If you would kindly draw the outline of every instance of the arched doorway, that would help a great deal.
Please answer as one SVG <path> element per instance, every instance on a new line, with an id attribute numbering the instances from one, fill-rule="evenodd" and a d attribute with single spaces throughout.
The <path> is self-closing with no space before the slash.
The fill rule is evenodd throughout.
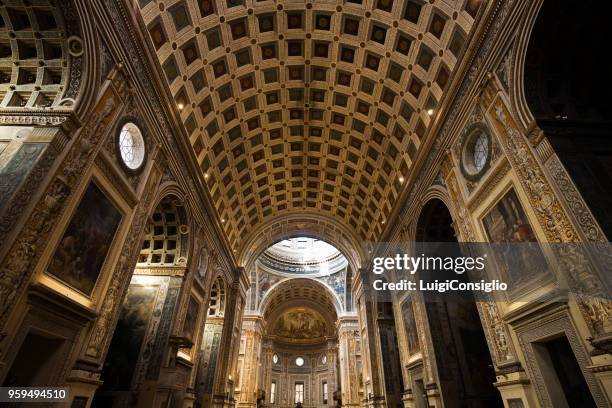
<path id="1" fill-rule="evenodd" d="M 198 369 L 196 383 L 196 401 L 193 407 L 205 407 L 210 405 L 212 400 L 215 381 L 217 373 L 217 365 L 219 358 L 219 353 L 224 326 L 225 313 L 227 298 L 227 286 L 222 277 L 217 277 L 213 282 L 210 291 L 209 303 L 206 314 L 203 339 L 200 350 L 198 352 Z"/>
<path id="2" fill-rule="evenodd" d="M 612 205 L 612 149 L 609 140 L 612 130 L 612 112 L 608 98 L 612 90 L 611 83 L 602 76 L 611 71 L 610 58 L 604 57 L 609 47 L 608 39 L 612 30 L 609 23 L 610 3 L 593 1 L 579 2 L 568 0 L 545 0 L 539 13 L 530 38 L 525 61 L 524 76 L 524 91 L 529 109 L 575 183 L 608 238 L 612 239 L 612 213 L 608 210 Z"/>
<path id="3" fill-rule="evenodd" d="M 458 296 L 447 293 L 434 292 L 425 296 L 425 308 L 435 355 L 435 360 L 444 406 L 450 408 L 484 407 L 489 408 L 503 406 L 499 391 L 492 385 L 496 381 L 492 362 L 474 298 L 471 293 L 462 293 Z M 424 206 L 418 221 L 416 238 L 428 255 L 438 255 L 451 256 L 460 254 L 459 246 L 451 245 L 458 242 L 452 225 L 453 221 L 447 206 L 440 199 L 432 199 Z M 444 271 L 434 271 L 426 278 L 445 280 Z M 451 271 L 452 279 L 466 279 L 459 275 Z"/>
<path id="4" fill-rule="evenodd" d="M 175 315 L 179 292 L 187 265 L 189 229 L 185 209 L 178 198 L 172 194 L 162 199 L 153 213 L 146 228 L 143 244 L 120 313 L 104 364 L 101 376 L 103 383 L 97 391 L 92 402 L 92 407 L 106 407 L 134 406 L 143 401 L 153 401 L 155 397 L 156 387 L 146 387 L 145 384 L 155 383 L 159 376 L 162 364 L 162 358 L 168 354 L 168 341 L 170 334 L 170 323 Z"/>
<path id="5" fill-rule="evenodd" d="M 382 365 L 382 373 L 384 377 L 384 384 L 385 400 L 388 408 L 396 407 L 398 408 L 403 407 L 402 397 L 403 397 L 404 388 L 396 327 L 396 319 L 393 304 L 390 300 L 385 299 L 384 301 L 378 301 L 376 305 L 376 321 Z"/>

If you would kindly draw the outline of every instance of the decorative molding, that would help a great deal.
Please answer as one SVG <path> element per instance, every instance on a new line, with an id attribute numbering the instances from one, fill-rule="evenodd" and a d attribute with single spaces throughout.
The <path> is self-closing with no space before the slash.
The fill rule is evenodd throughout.
<path id="1" fill-rule="evenodd" d="M 541 404 L 545 408 L 554 408 L 549 395 L 534 348 L 534 343 L 563 333 L 569 342 L 593 397 L 598 407 L 605 407 L 609 406 L 603 394 L 598 381 L 589 369 L 589 360 L 588 355 L 583 346 L 581 340 L 575 330 L 570 317 L 566 308 L 562 307 L 546 316 L 540 315 L 537 319 L 515 328 L 517 333 L 521 347 L 525 355 L 527 368 L 535 388 L 536 393 Z"/>
<path id="2" fill-rule="evenodd" d="M 559 159 L 557 155 L 552 155 L 545 163 L 545 167 L 551 176 L 555 186 L 560 192 L 565 201 L 569 207 L 570 211 L 587 240 L 591 242 L 608 242 L 608 241 L 575 185 Z"/>
<path id="3" fill-rule="evenodd" d="M 508 173 L 511 169 L 511 165 L 504 156 L 493 168 L 490 174 L 487 175 L 486 179 L 482 181 L 481 185 L 474 192 L 469 198 L 467 204 L 467 208 L 471 213 L 475 210 L 477 206 L 481 205 L 484 199 L 490 196 L 494 188 L 498 186 L 501 181 Z"/>
<path id="4" fill-rule="evenodd" d="M 81 176 L 92 163 L 92 158 L 99 149 L 103 138 L 113 121 L 113 117 L 117 110 L 116 105 L 117 96 L 108 88 L 90 117 L 90 121 L 81 130 L 78 140 L 72 144 L 62 165 L 48 186 L 45 193 L 31 213 L 21 233 L 5 257 L 0 268 L 0 298 L 5 299 L 0 306 L 0 327 L 3 326 L 15 301 L 22 292 L 34 269 L 35 262 L 39 259 L 41 253 L 46 246 L 49 238 L 57 223 L 60 215 L 66 206 L 67 201 L 81 180 Z"/>
<path id="5" fill-rule="evenodd" d="M 590 330 L 593 335 L 602 334 L 610 329 L 612 317 L 612 302 L 607 298 L 605 287 L 594 270 L 587 256 L 577 244 L 580 239 L 569 218 L 558 200 L 544 173 L 527 143 L 517 128 L 501 98 L 497 97 L 492 104 L 488 113 L 496 125 L 496 130 L 500 134 L 506 154 L 519 176 L 520 181 L 528 196 L 530 203 L 549 243 L 563 243 L 564 245 L 556 247 L 558 261 L 577 299 L 581 311 Z"/>

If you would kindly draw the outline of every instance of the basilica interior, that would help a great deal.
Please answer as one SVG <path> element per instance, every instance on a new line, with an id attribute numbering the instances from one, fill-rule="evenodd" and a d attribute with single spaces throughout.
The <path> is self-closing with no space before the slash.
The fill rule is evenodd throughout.
<path id="1" fill-rule="evenodd" d="M 556 0 L 0 0 L 0 387 L 68 387 L 66 400 L 21 405 L 82 408 L 312 408 L 335 407 L 410 408 L 599 408 L 612 406 L 612 149 L 609 72 L 610 9 L 606 2 Z M 398 244 L 415 253 L 414 243 L 474 244 L 537 245 L 538 254 L 525 258 L 501 257 L 487 265 L 481 276 L 507 282 L 512 289 L 494 296 L 469 291 L 459 299 L 400 290 L 379 298 L 373 287 L 373 261 L 387 252 L 383 243 Z"/>

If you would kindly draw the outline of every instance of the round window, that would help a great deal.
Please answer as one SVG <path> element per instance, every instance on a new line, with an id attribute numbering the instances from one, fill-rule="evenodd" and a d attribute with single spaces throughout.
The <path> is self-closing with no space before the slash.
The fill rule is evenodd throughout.
<path id="1" fill-rule="evenodd" d="M 139 127 L 132 122 L 126 122 L 120 130 L 118 139 L 117 141 L 119 154 L 123 163 L 128 170 L 138 170 L 144 162 L 145 156 L 145 145 L 142 133 Z"/>
<path id="2" fill-rule="evenodd" d="M 277 364 L 279 360 L 279 358 L 277 354 L 275 354 L 272 356 L 272 360 L 274 364 Z"/>
<path id="3" fill-rule="evenodd" d="M 488 139 L 486 135 L 481 132 L 476 139 L 473 146 L 472 151 L 474 166 L 477 171 L 480 171 L 484 168 L 488 158 Z"/>
<path id="4" fill-rule="evenodd" d="M 485 173 L 488 168 L 490 163 L 491 143 L 488 133 L 481 127 L 477 127 L 470 133 L 465 142 L 463 147 L 461 161 L 461 170 L 465 177 L 470 180 L 475 181 L 481 177 Z"/>
<path id="5" fill-rule="evenodd" d="M 304 365 L 305 361 L 302 357 L 297 357 L 295 360 L 295 362 L 296 366 L 301 367 Z"/>

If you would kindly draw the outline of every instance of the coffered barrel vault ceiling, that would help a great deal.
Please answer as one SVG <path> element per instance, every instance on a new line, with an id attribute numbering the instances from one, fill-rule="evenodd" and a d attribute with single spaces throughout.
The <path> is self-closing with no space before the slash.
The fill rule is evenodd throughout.
<path id="1" fill-rule="evenodd" d="M 206 0 L 154 1 L 139 0 L 141 13 L 203 173 L 231 244 L 237 248 L 253 228 L 279 215 L 308 210 L 328 215 L 345 224 L 362 239 L 377 239 L 408 175 L 427 129 L 464 47 L 480 5 L 480 0 L 392 0 L 302 1 Z"/>

